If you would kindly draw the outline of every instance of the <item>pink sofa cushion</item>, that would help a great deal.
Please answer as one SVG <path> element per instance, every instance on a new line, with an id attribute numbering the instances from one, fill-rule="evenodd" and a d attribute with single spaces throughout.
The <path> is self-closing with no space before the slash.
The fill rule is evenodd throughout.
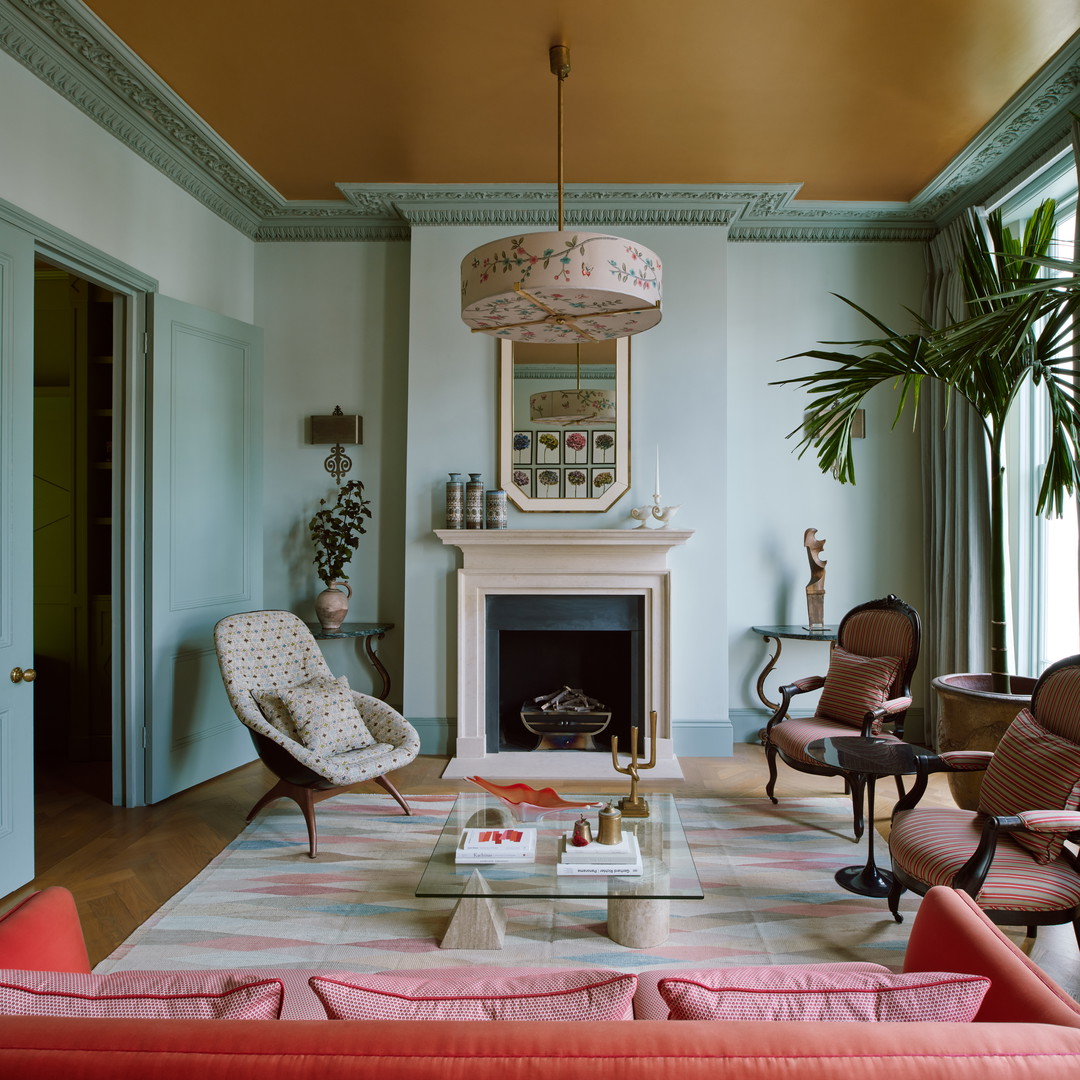
<path id="1" fill-rule="evenodd" d="M 1027 709 L 1023 709 L 1007 728 L 991 758 L 981 785 L 978 811 L 993 816 L 1013 816 L 1023 811 L 1046 810 L 1076 810 L 1080 801 L 1080 745 L 1057 736 L 1040 725 Z M 1040 865 L 1051 862 L 1060 856 L 1069 828 L 1059 832 L 1035 832 L 1016 830 L 1009 833 L 1010 838 L 1026 850 Z"/>
<path id="2" fill-rule="evenodd" d="M 280 980 L 249 981 L 235 978 L 224 972 L 172 972 L 130 971 L 101 975 L 11 970 L 0 970 L 0 1015 L 180 1019 L 279 1019 L 284 989 Z"/>
<path id="3" fill-rule="evenodd" d="M 664 978 L 659 983 L 659 991 L 670 1010 L 669 1020 L 874 1021 L 901 1022 L 972 1022 L 991 983 L 982 976 L 934 972 L 898 975 L 874 964 L 837 963 L 813 965 L 784 965 L 703 970 Z"/>
<path id="4" fill-rule="evenodd" d="M 332 1020 L 478 1020 L 613 1021 L 633 1019 L 632 1003 L 637 984 L 637 976 L 606 969 L 572 970 L 467 968 L 370 974 L 342 971 L 313 976 L 309 982 Z"/>
<path id="5" fill-rule="evenodd" d="M 852 727 L 861 728 L 867 713 L 881 706 L 887 701 L 900 664 L 900 658 L 895 656 L 868 657 L 849 652 L 837 646 L 831 653 L 829 669 L 816 711 L 815 716 L 840 722 Z M 876 735 L 880 728 L 880 721 L 876 721 L 873 730 Z"/>

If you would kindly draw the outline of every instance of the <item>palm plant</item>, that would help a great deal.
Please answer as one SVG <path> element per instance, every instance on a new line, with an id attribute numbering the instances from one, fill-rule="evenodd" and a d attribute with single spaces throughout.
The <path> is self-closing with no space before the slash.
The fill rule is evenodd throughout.
<path id="1" fill-rule="evenodd" d="M 856 482 L 850 430 L 857 410 L 871 390 L 890 383 L 899 394 L 893 427 L 910 403 L 914 425 L 923 380 L 936 380 L 946 387 L 946 423 L 958 396 L 968 402 L 981 421 L 989 457 L 991 564 L 990 642 L 994 691 L 1009 692 L 1006 614 L 1007 573 L 1005 559 L 1005 433 L 1008 414 L 1027 380 L 1043 390 L 1049 413 L 1050 446 L 1035 513 L 1060 514 L 1069 495 L 1080 486 L 1080 411 L 1075 368 L 1076 318 L 1080 311 L 1080 277 L 1051 278 L 1039 277 L 1053 236 L 1056 206 L 1047 199 L 1027 223 L 1021 240 L 1002 224 L 1000 212 L 989 214 L 985 231 L 974 224 L 965 231 L 960 267 L 971 314 L 937 330 L 915 314 L 916 331 L 900 333 L 852 302 L 840 296 L 878 328 L 882 336 L 863 340 L 820 344 L 854 346 L 859 352 L 812 350 L 797 354 L 829 362 L 829 369 L 773 383 L 805 387 L 812 397 L 803 425 L 790 435 L 800 434 L 799 457 L 812 447 L 822 471 L 833 471 L 841 482 Z"/>

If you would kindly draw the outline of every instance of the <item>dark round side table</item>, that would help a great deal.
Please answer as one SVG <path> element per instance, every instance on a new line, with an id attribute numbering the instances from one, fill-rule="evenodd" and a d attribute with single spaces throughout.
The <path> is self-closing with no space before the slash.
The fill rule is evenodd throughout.
<path id="1" fill-rule="evenodd" d="M 862 774 L 865 780 L 866 790 L 867 838 L 867 858 L 864 865 L 845 867 L 836 872 L 835 879 L 839 885 L 851 892 L 874 897 L 888 896 L 892 882 L 892 873 L 877 867 L 874 858 L 874 815 L 875 781 L 879 776 L 895 776 L 915 774 L 915 757 L 926 750 L 908 743 L 875 737 L 850 736 L 815 740 L 807 745 L 807 754 L 815 760 L 847 772 Z"/>

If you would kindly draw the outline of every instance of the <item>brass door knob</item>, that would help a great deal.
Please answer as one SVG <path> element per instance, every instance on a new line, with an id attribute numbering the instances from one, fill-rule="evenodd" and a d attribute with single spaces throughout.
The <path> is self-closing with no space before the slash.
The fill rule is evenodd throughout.
<path id="1" fill-rule="evenodd" d="M 10 677 L 12 683 L 25 682 L 30 683 L 36 679 L 36 670 L 32 668 L 23 670 L 21 667 L 16 667 L 11 670 Z"/>

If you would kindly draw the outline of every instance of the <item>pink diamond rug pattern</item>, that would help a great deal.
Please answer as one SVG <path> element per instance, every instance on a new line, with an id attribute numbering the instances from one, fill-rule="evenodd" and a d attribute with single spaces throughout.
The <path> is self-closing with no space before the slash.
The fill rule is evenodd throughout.
<path id="1" fill-rule="evenodd" d="M 414 897 L 414 891 L 455 797 L 408 796 L 415 814 L 407 817 L 384 795 L 341 795 L 319 805 L 319 859 L 309 860 L 303 819 L 292 803 L 280 802 L 263 812 L 227 849 L 96 968 L 97 972 L 144 969 L 175 970 L 235 967 L 328 968 L 366 971 L 459 966 L 608 966 L 635 971 L 681 965 L 708 966 L 862 960 L 899 968 L 917 898 L 907 893 L 902 901 L 905 923 L 896 925 L 883 901 L 844 892 L 833 880 L 835 869 L 864 862 L 867 841 L 852 841 L 849 801 L 843 797 L 783 799 L 777 807 L 764 798 L 678 800 L 680 813 L 705 893 L 704 900 L 671 902 L 671 934 L 663 944 L 643 951 L 626 948 L 607 938 L 602 900 L 508 901 L 505 946 L 500 951 L 442 950 L 438 945 L 454 902 Z M 884 842 L 876 843 L 879 864 L 888 865 Z"/>

